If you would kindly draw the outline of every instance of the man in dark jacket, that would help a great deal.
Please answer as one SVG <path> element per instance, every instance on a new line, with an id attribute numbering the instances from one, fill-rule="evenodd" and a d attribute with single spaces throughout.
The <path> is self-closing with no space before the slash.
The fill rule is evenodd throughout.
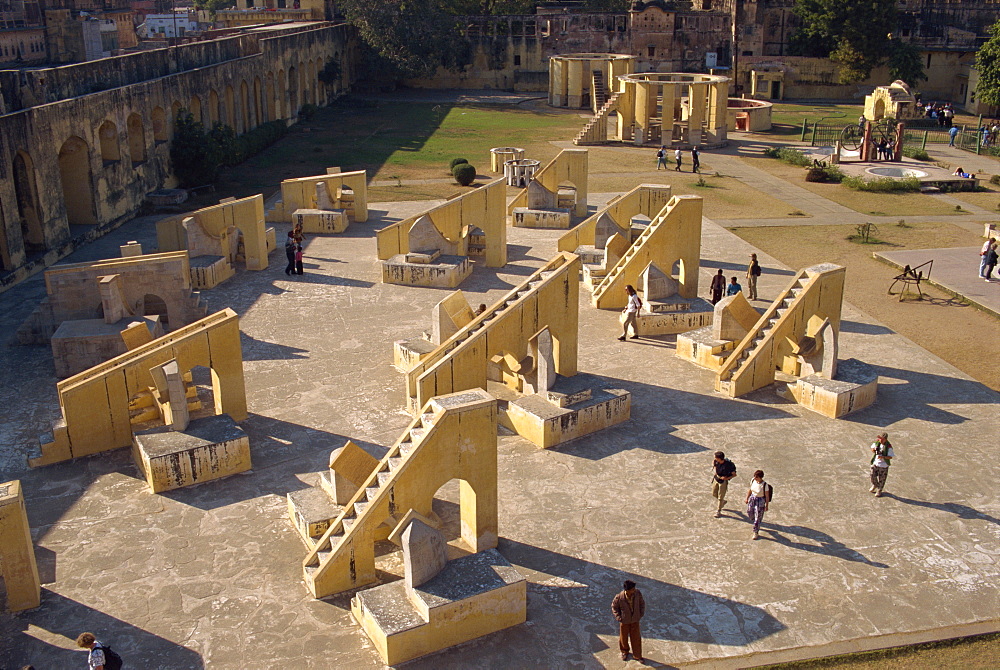
<path id="1" fill-rule="evenodd" d="M 634 659 L 643 662 L 641 642 L 640 621 L 645 612 L 645 603 L 642 595 L 632 580 L 624 580 L 623 590 L 614 597 L 611 608 L 615 619 L 619 622 L 620 628 L 619 644 L 622 660 L 628 660 L 630 645 Z"/>

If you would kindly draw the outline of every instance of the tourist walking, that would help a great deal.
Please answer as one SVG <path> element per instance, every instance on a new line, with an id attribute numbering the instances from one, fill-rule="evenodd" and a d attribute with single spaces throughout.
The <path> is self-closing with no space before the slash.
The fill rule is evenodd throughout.
<path id="1" fill-rule="evenodd" d="M 757 289 L 757 280 L 761 273 L 761 267 L 758 261 L 755 253 L 750 253 L 750 263 L 747 268 L 746 277 L 748 286 L 749 300 L 758 300 Z"/>
<path id="2" fill-rule="evenodd" d="M 733 276 L 730 283 L 727 287 L 726 292 L 726 296 L 732 296 L 742 292 L 742 286 L 738 282 L 736 276 Z"/>
<path id="3" fill-rule="evenodd" d="M 770 487 L 764 480 L 764 472 L 761 470 L 756 470 L 753 475 L 747 494 L 745 502 L 747 506 L 747 513 L 749 520 L 753 525 L 752 534 L 752 539 L 755 540 L 759 538 L 759 529 L 765 512 L 767 511 L 770 500 Z"/>
<path id="4" fill-rule="evenodd" d="M 692 173 L 700 173 L 700 153 L 697 146 L 696 146 L 691 149 L 692 165 Z"/>
<path id="5" fill-rule="evenodd" d="M 986 273 L 987 255 L 989 251 L 995 247 L 996 242 L 991 236 L 984 244 L 980 252 L 981 260 L 979 274 L 980 278 L 986 278 Z"/>
<path id="6" fill-rule="evenodd" d="M 894 452 L 891 444 L 888 439 L 888 434 L 884 432 L 878 435 L 875 441 L 871 446 L 871 450 L 873 454 L 871 461 L 871 475 L 870 473 L 871 485 L 870 492 L 874 493 L 876 497 L 881 497 L 886 481 L 888 472 L 892 458 L 894 458 Z"/>
<path id="7" fill-rule="evenodd" d="M 98 641 L 92 632 L 84 632 L 78 636 L 76 641 L 79 648 L 88 649 L 88 666 L 89 670 L 121 670 L 123 663 L 121 657 L 107 646 Z"/>
<path id="8" fill-rule="evenodd" d="M 727 459 L 723 451 L 718 451 L 714 453 L 713 468 L 713 473 L 712 496 L 717 502 L 717 509 L 714 516 L 717 518 L 721 517 L 724 506 L 727 501 L 725 497 L 727 492 L 729 481 L 736 476 L 736 466 L 731 460 Z"/>
<path id="9" fill-rule="evenodd" d="M 676 164 L 675 171 L 681 172 L 682 158 L 682 152 L 680 148 L 675 150 L 674 156 Z"/>
<path id="10" fill-rule="evenodd" d="M 614 616 L 619 625 L 619 644 L 622 661 L 628 660 L 630 651 L 636 661 L 643 662 L 640 626 L 640 621 L 645 612 L 645 603 L 642 595 L 633 580 L 624 580 L 623 590 L 614 597 L 611 607 Z"/>
<path id="11" fill-rule="evenodd" d="M 285 274 L 290 275 L 295 271 L 296 251 L 298 245 L 297 244 L 294 238 L 293 231 L 288 231 L 287 238 L 285 244 L 285 249 L 286 257 L 288 262 L 285 269 Z"/>
<path id="12" fill-rule="evenodd" d="M 985 256 L 985 272 L 984 277 L 986 282 L 989 283 L 992 281 L 991 275 L 998 262 L 998 256 L 996 246 L 992 244 L 989 248 Z"/>
<path id="13" fill-rule="evenodd" d="M 712 279 L 710 286 L 711 294 L 711 303 L 714 305 L 718 303 L 722 298 L 726 286 L 724 274 L 722 269 L 719 269 L 716 275 Z"/>
<path id="14" fill-rule="evenodd" d="M 623 311 L 625 318 L 623 325 L 623 333 L 618 339 L 621 341 L 625 341 L 628 335 L 628 329 L 631 324 L 633 332 L 632 339 L 638 339 L 637 326 L 637 318 L 642 302 L 632 285 L 626 285 L 625 289 L 628 297 L 627 305 Z"/>
<path id="15" fill-rule="evenodd" d="M 667 166 L 666 161 L 666 150 L 663 144 L 659 149 L 656 154 L 657 161 L 656 165 L 656 169 L 660 171 L 661 167 L 665 170 Z"/>
<path id="16" fill-rule="evenodd" d="M 958 127 L 953 124 L 948 132 L 949 136 L 949 146 L 955 146 L 955 141 L 959 131 Z"/>

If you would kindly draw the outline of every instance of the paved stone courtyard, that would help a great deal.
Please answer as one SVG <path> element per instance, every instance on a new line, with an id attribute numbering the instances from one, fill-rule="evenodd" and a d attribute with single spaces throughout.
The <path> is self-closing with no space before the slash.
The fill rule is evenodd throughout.
<path id="1" fill-rule="evenodd" d="M 500 550 L 529 577 L 527 624 L 408 665 L 415 668 L 621 668 L 609 602 L 625 578 L 637 580 L 649 607 L 643 626 L 645 656 L 661 668 L 704 661 L 713 667 L 733 667 L 996 629 L 1000 608 L 1000 469 L 995 461 L 1000 396 L 847 305 L 840 354 L 876 365 L 882 381 L 876 406 L 837 422 L 810 413 L 765 389 L 739 401 L 712 393 L 712 375 L 674 357 L 673 337 L 617 342 L 617 313 L 592 309 L 581 291 L 580 368 L 633 392 L 632 421 L 545 452 L 512 435 L 500 437 Z M 43 585 L 41 608 L 18 615 L 0 614 L 0 667 L 82 668 L 86 660 L 72 642 L 79 632 L 90 629 L 120 652 L 131 668 L 375 668 L 380 659 L 350 616 L 347 594 L 323 602 L 310 599 L 300 578 L 304 546 L 287 520 L 285 494 L 314 483 L 331 450 L 350 438 L 377 455 L 407 426 L 402 376 L 391 367 L 392 342 L 430 328 L 430 308 L 446 291 L 380 284 L 373 231 L 425 207 L 428 203 L 373 204 L 372 219 L 337 236 L 308 239 L 305 276 L 285 278 L 280 250 L 267 272 L 242 273 L 205 295 L 212 311 L 231 306 L 241 315 L 254 470 L 250 473 L 156 496 L 148 493 L 126 450 L 32 471 L 23 466 L 39 435 L 58 415 L 51 353 L 43 347 L 0 347 L 0 477 L 23 480 Z M 554 254 L 557 232 L 509 229 L 511 263 L 499 272 L 480 267 L 461 287 L 473 305 L 494 300 Z M 703 234 L 702 295 L 717 268 L 742 276 L 750 246 L 708 221 Z M 4 345 L 45 292 L 39 276 L 0 296 L 0 331 Z M 759 541 L 753 543 L 741 502 L 752 471 L 759 466 L 776 489 Z M 868 443 L 884 427 L 897 451 L 884 498 L 867 494 Z M 740 467 L 723 519 L 714 519 L 709 494 L 711 452 L 723 448 Z M 154 243 L 153 223 L 140 219 L 74 254 L 67 262 L 114 256 L 128 238 Z M 758 251 L 764 268 L 760 296 L 774 296 L 793 273 Z M 439 514 L 454 516 L 455 492 L 445 486 Z"/>

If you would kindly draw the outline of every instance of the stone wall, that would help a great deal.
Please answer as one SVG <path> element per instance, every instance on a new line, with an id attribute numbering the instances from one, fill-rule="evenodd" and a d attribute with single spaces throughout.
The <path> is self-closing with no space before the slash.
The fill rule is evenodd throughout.
<path id="1" fill-rule="evenodd" d="M 295 121 L 302 104 L 323 105 L 350 85 L 354 70 L 354 32 L 348 26 L 316 23 L 292 29 L 259 31 L 233 38 L 36 71 L 0 73 L 0 82 L 16 108 L 0 118 L 0 290 L 70 252 L 79 242 L 93 239 L 136 214 L 149 192 L 171 183 L 169 144 L 177 111 L 186 107 L 206 122 L 220 120 L 241 133 L 271 120 Z M 317 74 L 331 58 L 342 61 L 343 82 L 333 87 L 319 83 Z M 96 85 L 107 89 L 90 92 Z"/>

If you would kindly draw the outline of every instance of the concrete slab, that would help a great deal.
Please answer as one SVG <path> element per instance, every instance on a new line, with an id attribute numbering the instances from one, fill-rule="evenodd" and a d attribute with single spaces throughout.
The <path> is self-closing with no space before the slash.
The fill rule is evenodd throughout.
<path id="1" fill-rule="evenodd" d="M 935 261 L 928 282 L 951 293 L 956 294 L 974 303 L 982 309 L 1000 318 L 1000 277 L 994 276 L 993 282 L 987 282 L 978 275 L 980 259 L 978 247 L 968 247 L 902 251 L 874 252 L 874 257 L 900 269 L 907 265 L 913 268 L 931 260 Z"/>
<path id="2" fill-rule="evenodd" d="M 593 310 L 581 295 L 580 368 L 632 393 L 632 420 L 554 449 L 542 450 L 515 436 L 500 437 L 500 550 L 528 580 L 528 626 L 524 624 L 412 664 L 412 668 L 618 667 L 619 661 L 609 603 L 625 578 L 637 580 L 647 602 L 644 650 L 652 661 L 679 666 L 700 660 L 725 668 L 1000 628 L 1000 496 L 995 448 L 985 436 L 1000 434 L 1000 396 L 850 306 L 844 312 L 840 355 L 872 363 L 881 375 L 878 403 L 841 421 L 830 420 L 776 397 L 770 388 L 736 401 L 711 393 L 713 374 L 674 357 L 674 336 L 618 342 L 617 312 Z M 23 465 L 34 438 L 58 416 L 52 360 L 46 348 L 0 346 L 0 481 L 19 477 L 24 487 L 43 587 L 41 608 L 17 615 L 0 614 L 0 666 L 70 667 L 82 661 L 72 639 L 90 629 L 138 668 L 239 668 L 254 664 L 301 668 L 377 668 L 382 663 L 350 616 L 347 596 L 314 602 L 301 584 L 303 544 L 287 519 L 285 494 L 317 483 L 331 450 L 350 438 L 378 458 L 408 424 L 403 387 L 391 363 L 392 341 L 426 330 L 431 308 L 445 290 L 380 284 L 373 231 L 427 204 L 373 204 L 371 219 L 336 237 L 307 239 L 306 274 L 289 279 L 278 265 L 267 272 L 243 272 L 205 296 L 211 311 L 230 305 L 240 314 L 250 416 L 243 425 L 254 445 L 254 472 L 157 496 L 149 493 L 125 450 L 30 471 Z M 461 286 L 472 304 L 490 303 L 556 252 L 554 231 L 510 229 L 510 264 L 500 272 L 481 267 Z M 707 221 L 703 229 L 702 288 L 718 268 L 739 271 L 752 247 Z M 39 276 L 0 295 L 0 345 L 4 345 L 44 293 Z M 754 543 L 739 502 L 752 470 L 761 467 L 775 487 L 775 500 Z M 884 428 L 898 452 L 883 499 L 867 494 L 868 443 Z M 724 517 L 714 520 L 708 485 L 712 450 L 724 449 L 740 468 Z M 153 244 L 146 221 L 123 226 L 71 258 L 115 257 L 128 239 Z M 775 296 L 792 272 L 757 250 L 764 269 L 758 289 L 762 299 Z M 447 488 L 436 511 L 457 536 L 457 487 Z M 386 578 L 400 574 L 400 560 L 388 553 L 379 559 Z"/>

